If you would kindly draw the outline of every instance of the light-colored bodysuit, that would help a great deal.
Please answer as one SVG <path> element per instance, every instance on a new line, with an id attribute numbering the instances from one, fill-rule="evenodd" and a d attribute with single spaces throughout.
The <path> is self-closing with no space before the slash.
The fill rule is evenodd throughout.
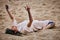
<path id="1" fill-rule="evenodd" d="M 27 27 L 27 25 L 29 21 L 27 20 L 22 21 L 24 22 L 19 23 L 18 24 L 16 20 L 13 21 L 13 26 L 16 26 L 18 30 L 18 31 L 23 32 L 23 31 L 32 32 L 37 29 L 42 29 L 42 28 L 47 26 L 49 22 L 54 22 L 51 20 L 45 20 L 43 21 L 33 20 L 31 27 Z M 52 25 L 51 24 L 51 26 L 52 26 Z"/>

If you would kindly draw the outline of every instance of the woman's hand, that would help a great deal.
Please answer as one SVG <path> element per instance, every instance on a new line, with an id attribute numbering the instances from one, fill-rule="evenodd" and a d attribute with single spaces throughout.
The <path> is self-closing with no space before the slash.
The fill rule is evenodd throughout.
<path id="1" fill-rule="evenodd" d="M 5 5 L 6 10 L 8 11 L 9 8 L 8 5 Z"/>
<path id="2" fill-rule="evenodd" d="M 27 4 L 25 8 L 27 11 L 30 11 L 30 8 Z"/>

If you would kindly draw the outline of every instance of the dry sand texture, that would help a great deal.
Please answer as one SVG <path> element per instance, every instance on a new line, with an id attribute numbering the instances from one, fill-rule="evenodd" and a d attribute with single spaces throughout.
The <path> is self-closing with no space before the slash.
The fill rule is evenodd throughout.
<path id="1" fill-rule="evenodd" d="M 0 40 L 60 40 L 60 0 L 0 0 Z M 49 20 L 47 19 L 53 20 L 56 24 L 56 28 L 52 29 L 43 30 L 35 33 L 35 32 L 30 34 L 19 36 L 8 35 L 3 33 L 8 26 L 9 28 L 12 24 L 11 23 L 11 19 L 10 19 L 8 14 L 7 13 L 5 9 L 5 5 L 8 4 L 10 8 L 10 12 L 14 15 L 15 15 L 16 18 L 18 22 L 20 22 L 24 20 L 27 20 L 28 19 L 28 15 L 25 9 L 24 8 L 25 5 L 28 4 L 28 2 L 31 8 L 31 12 L 34 19 L 41 20 Z"/>

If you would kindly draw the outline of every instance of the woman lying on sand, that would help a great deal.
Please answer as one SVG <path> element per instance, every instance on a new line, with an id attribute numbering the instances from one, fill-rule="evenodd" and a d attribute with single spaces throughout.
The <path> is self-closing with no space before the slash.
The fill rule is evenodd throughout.
<path id="1" fill-rule="evenodd" d="M 20 33 L 24 33 L 22 34 L 32 32 L 40 30 L 47 29 L 54 27 L 55 27 L 55 23 L 51 20 L 47 20 L 41 21 L 37 20 L 33 20 L 32 16 L 30 12 L 30 7 L 28 6 L 25 7 L 26 11 L 28 12 L 29 20 L 24 20 L 23 22 L 17 23 L 16 18 L 15 20 L 15 16 L 14 16 L 9 12 L 9 8 L 7 4 L 6 6 L 6 10 L 8 13 L 12 21 L 13 26 L 12 26 L 10 30 L 12 30 L 16 33 L 18 30 Z"/>

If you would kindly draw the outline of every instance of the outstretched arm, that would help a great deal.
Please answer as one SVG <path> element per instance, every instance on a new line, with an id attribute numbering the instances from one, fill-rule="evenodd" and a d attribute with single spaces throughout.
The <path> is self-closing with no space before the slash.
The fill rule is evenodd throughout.
<path id="1" fill-rule="evenodd" d="M 27 6 L 24 8 L 27 10 L 29 18 L 29 24 L 28 22 L 27 26 L 30 27 L 33 21 L 33 20 L 32 16 L 30 12 L 30 8 L 31 7 Z"/>
<path id="2" fill-rule="evenodd" d="M 6 10 L 8 13 L 11 19 L 14 20 L 14 16 L 9 12 L 9 8 L 8 5 L 5 5 Z"/>

